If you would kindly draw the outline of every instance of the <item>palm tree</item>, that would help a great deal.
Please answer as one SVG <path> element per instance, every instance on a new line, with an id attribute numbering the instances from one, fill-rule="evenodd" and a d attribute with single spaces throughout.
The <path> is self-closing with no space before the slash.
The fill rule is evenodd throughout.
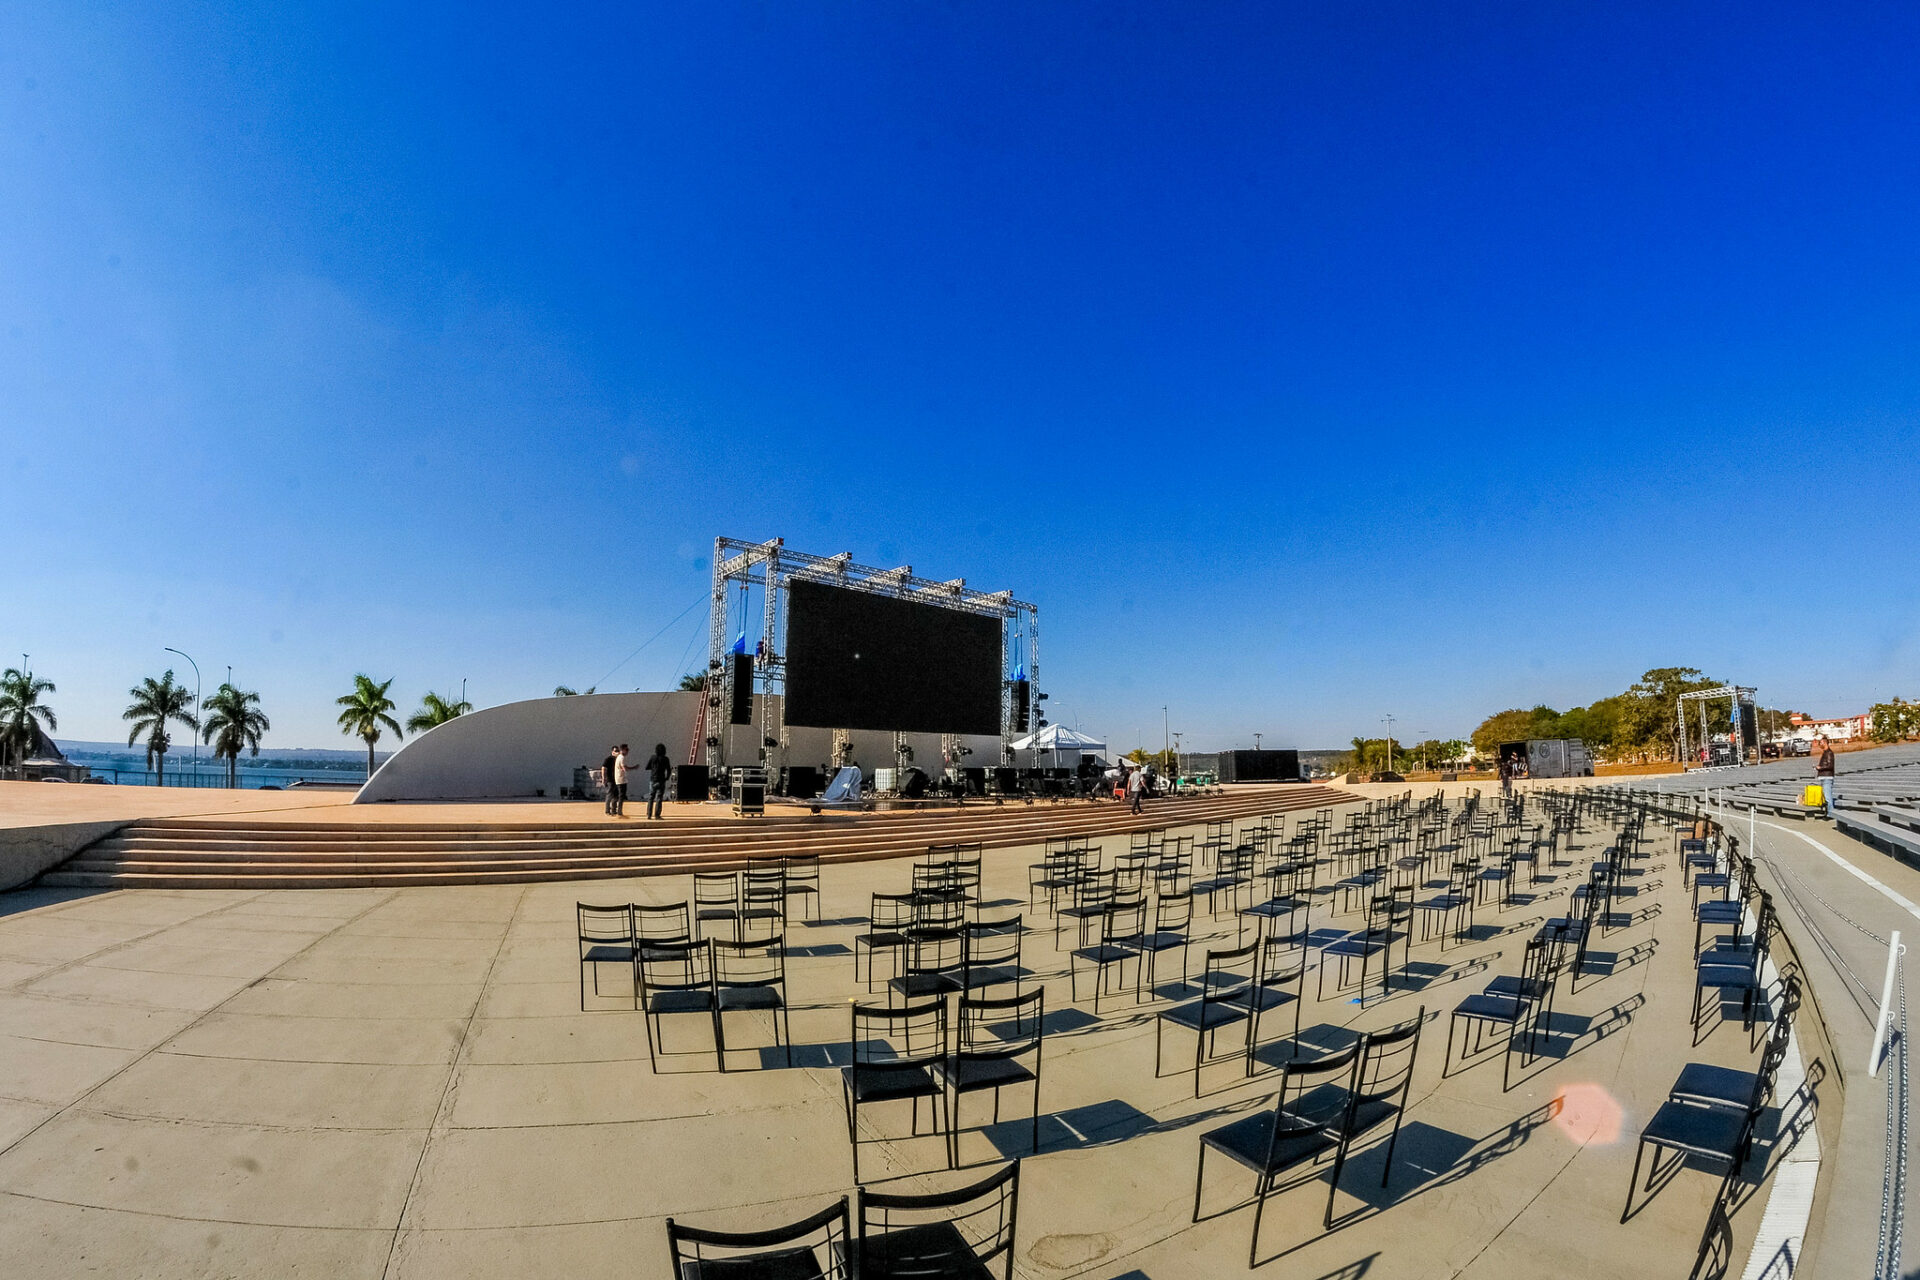
<path id="1" fill-rule="evenodd" d="M 681 676 L 678 686 L 679 691 L 689 691 L 698 692 L 705 691 L 707 687 L 707 678 L 705 672 L 692 672 Z"/>
<path id="2" fill-rule="evenodd" d="M 169 668 L 158 682 L 149 676 L 129 691 L 133 701 L 123 715 L 123 719 L 132 723 L 127 745 L 132 746 L 144 733 L 147 737 L 147 761 L 156 771 L 156 785 L 164 785 L 164 757 L 171 745 L 167 727 L 170 720 L 198 730 L 199 723 L 194 713 L 194 693 L 174 681 L 174 672 Z"/>
<path id="3" fill-rule="evenodd" d="M 376 682 L 364 674 L 356 674 L 354 692 L 336 699 L 336 705 L 344 708 L 337 721 L 344 734 L 360 736 L 367 744 L 369 780 L 374 772 L 375 745 L 382 735 L 383 728 L 390 730 L 398 737 L 403 736 L 402 728 L 388 713 L 398 708 L 386 695 L 393 681 Z"/>
<path id="4" fill-rule="evenodd" d="M 443 724 L 472 710 L 471 704 L 465 700 L 451 701 L 429 690 L 423 697 L 421 709 L 406 722 L 407 732 L 421 733 Z"/>
<path id="5" fill-rule="evenodd" d="M 259 708 L 258 693 L 240 690 L 230 683 L 223 683 L 213 697 L 204 700 L 203 709 L 207 714 L 202 728 L 203 740 L 214 744 L 215 758 L 228 760 L 228 788 L 237 787 L 237 757 L 243 749 L 249 749 L 253 756 L 258 757 L 261 737 L 270 729 L 270 723 Z"/>
<path id="6" fill-rule="evenodd" d="M 12 765 L 22 762 L 31 755 L 40 732 L 40 721 L 44 721 L 46 729 L 57 729 L 57 720 L 51 708 L 40 702 L 41 695 L 55 691 L 54 683 L 34 676 L 33 672 L 9 667 L 0 678 L 0 763 Z"/>
<path id="7" fill-rule="evenodd" d="M 553 691 L 553 696 L 560 697 L 580 696 L 584 692 L 587 696 L 596 693 L 596 687 L 590 687 L 583 691 L 564 685 L 557 685 Z"/>

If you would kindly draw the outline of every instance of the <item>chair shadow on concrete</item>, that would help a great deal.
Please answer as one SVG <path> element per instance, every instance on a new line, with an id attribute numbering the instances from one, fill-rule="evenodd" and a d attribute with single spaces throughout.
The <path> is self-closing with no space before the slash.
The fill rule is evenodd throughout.
<path id="1" fill-rule="evenodd" d="M 1558 1115 L 1563 1104 L 1556 1098 L 1529 1112 L 1502 1128 L 1477 1139 L 1410 1119 L 1401 1128 L 1387 1185 L 1382 1188 L 1380 1174 L 1388 1154 L 1384 1136 L 1348 1159 L 1342 1174 L 1340 1189 L 1362 1206 L 1334 1219 L 1332 1228 L 1259 1260 L 1262 1267 L 1334 1233 L 1372 1221 L 1389 1210 L 1436 1189 L 1458 1183 L 1525 1145 L 1531 1135 Z M 1317 1177 L 1328 1177 L 1331 1169 L 1321 1169 Z M 1333 1276 L 1350 1274 L 1338 1270 Z"/>

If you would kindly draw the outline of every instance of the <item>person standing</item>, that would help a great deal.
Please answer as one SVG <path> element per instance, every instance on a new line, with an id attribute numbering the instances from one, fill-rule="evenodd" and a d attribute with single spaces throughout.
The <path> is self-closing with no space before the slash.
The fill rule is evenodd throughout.
<path id="1" fill-rule="evenodd" d="M 1831 743 L 1823 737 L 1815 741 L 1815 777 L 1821 788 L 1826 815 L 1830 819 L 1834 816 L 1835 806 L 1836 760 Z"/>
<path id="2" fill-rule="evenodd" d="M 649 785 L 646 815 L 649 819 L 663 818 L 664 801 L 671 769 L 671 765 L 664 743 L 657 743 L 653 753 L 646 763 Z"/>
<path id="3" fill-rule="evenodd" d="M 1142 803 L 1146 787 L 1146 770 L 1137 768 L 1129 777 L 1127 785 L 1131 800 L 1129 813 L 1137 815 L 1142 813 Z"/>
<path id="4" fill-rule="evenodd" d="M 614 755 L 614 786 L 615 794 L 613 814 L 617 817 L 624 817 L 624 805 L 627 798 L 627 783 L 628 767 L 627 763 L 628 745 L 623 743 L 616 748 Z"/>
<path id="5" fill-rule="evenodd" d="M 617 791 L 615 779 L 618 751 L 617 746 L 610 746 L 602 765 L 602 782 L 605 793 L 604 809 L 607 816 L 615 816 L 616 809 Z"/>

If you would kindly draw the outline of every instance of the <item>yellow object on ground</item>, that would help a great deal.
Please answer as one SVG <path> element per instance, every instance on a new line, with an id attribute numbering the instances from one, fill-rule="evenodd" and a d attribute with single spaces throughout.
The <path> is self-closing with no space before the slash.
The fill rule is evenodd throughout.
<path id="1" fill-rule="evenodd" d="M 1825 798 L 1822 786 L 1815 784 L 1809 784 L 1803 789 L 1802 802 L 1803 806 L 1810 807 L 1823 807 L 1825 803 Z"/>

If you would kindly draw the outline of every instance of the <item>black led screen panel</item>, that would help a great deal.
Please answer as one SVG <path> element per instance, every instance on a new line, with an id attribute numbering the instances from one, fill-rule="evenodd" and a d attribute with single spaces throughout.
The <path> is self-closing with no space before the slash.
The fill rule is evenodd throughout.
<path id="1" fill-rule="evenodd" d="M 784 722 L 794 726 L 996 736 L 1000 731 L 1002 619 L 916 601 L 805 581 L 793 581 L 788 587 Z"/>

